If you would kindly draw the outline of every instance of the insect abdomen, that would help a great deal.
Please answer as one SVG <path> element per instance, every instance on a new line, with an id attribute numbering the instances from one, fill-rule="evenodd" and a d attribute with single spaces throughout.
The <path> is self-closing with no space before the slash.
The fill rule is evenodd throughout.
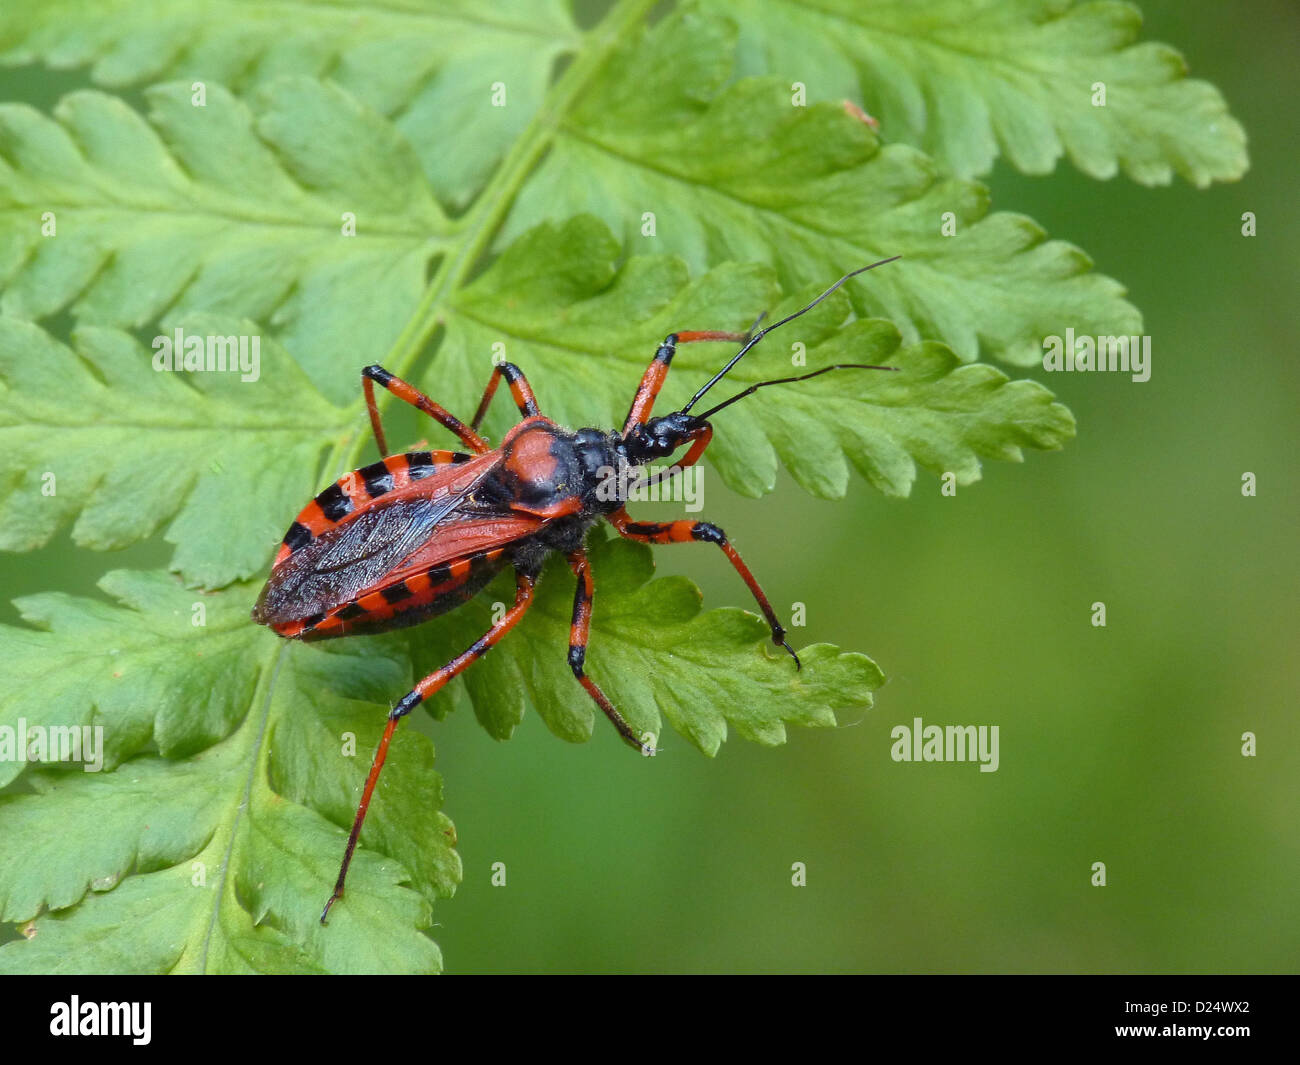
<path id="1" fill-rule="evenodd" d="M 424 572 L 408 576 L 378 589 L 370 591 L 323 613 L 271 626 L 282 637 L 311 641 L 357 634 L 377 633 L 410 626 L 447 612 L 469 600 L 486 586 L 507 561 L 504 550 L 496 549 L 437 565 Z"/>

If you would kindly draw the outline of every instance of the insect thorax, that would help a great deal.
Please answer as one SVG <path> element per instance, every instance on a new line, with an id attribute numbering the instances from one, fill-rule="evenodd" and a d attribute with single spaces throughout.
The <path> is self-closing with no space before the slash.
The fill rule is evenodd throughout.
<path id="1" fill-rule="evenodd" d="M 582 478 L 582 493 L 584 508 L 594 514 L 609 514 L 619 509 L 625 496 L 610 492 L 611 485 L 627 480 L 632 467 L 623 451 L 617 434 L 593 428 L 579 429 L 574 435 L 573 448 Z"/>

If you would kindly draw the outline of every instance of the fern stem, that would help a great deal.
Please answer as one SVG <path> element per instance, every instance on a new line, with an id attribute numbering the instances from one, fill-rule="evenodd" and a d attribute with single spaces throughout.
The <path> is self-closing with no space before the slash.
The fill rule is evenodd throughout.
<path id="1" fill-rule="evenodd" d="M 445 255 L 412 316 L 388 352 L 383 364 L 398 376 L 405 376 L 440 322 L 447 301 L 486 252 L 521 187 L 549 145 L 575 101 L 604 66 L 614 49 L 640 24 L 659 0 L 619 0 L 604 19 L 587 33 L 573 62 L 551 89 L 523 135 L 515 143 L 462 222 L 459 246 Z M 338 476 L 356 465 L 368 439 L 364 429 L 339 441 L 326 466 Z M 362 420 L 362 401 L 356 402 L 357 420 Z M 380 397 L 381 406 L 386 407 L 391 397 Z"/>

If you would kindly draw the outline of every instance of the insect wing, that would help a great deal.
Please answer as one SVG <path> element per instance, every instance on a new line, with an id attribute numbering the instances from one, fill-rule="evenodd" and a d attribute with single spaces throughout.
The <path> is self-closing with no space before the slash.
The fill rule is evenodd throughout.
<path id="1" fill-rule="evenodd" d="M 508 517 L 474 519 L 457 522 L 454 526 L 446 526 L 446 532 L 418 547 L 390 576 L 394 580 L 415 576 L 435 566 L 489 552 L 508 544 L 518 543 L 537 532 L 546 524 L 544 520 L 531 515 L 512 515 Z"/>
<path id="2" fill-rule="evenodd" d="M 275 568 L 255 607 L 254 618 L 263 624 L 283 624 L 325 612 L 356 597 L 363 590 L 378 583 L 430 538 L 440 525 L 456 519 L 462 505 L 498 462 L 485 463 L 452 491 L 437 497 L 429 492 L 431 478 L 422 483 L 423 490 L 376 503 L 296 551 Z M 462 467 L 442 476 L 457 481 L 469 471 Z"/>

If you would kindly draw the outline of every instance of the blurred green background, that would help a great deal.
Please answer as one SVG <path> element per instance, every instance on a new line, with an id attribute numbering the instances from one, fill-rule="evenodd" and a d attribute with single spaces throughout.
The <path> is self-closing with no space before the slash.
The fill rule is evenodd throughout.
<path id="1" fill-rule="evenodd" d="M 1065 163 L 1049 178 L 1025 178 L 1002 166 L 991 176 L 995 208 L 1026 213 L 1126 285 L 1153 338 L 1153 376 L 1036 374 L 1076 413 L 1080 437 L 1061 454 L 1029 454 L 1025 465 L 989 464 L 982 482 L 942 499 L 937 478 L 924 473 L 909 501 L 887 501 L 856 479 L 841 503 L 812 500 L 784 477 L 774 497 L 744 501 L 707 476 L 704 516 L 726 527 L 778 607 L 805 602 L 808 622 L 795 643 L 828 641 L 872 655 L 890 678 L 870 712 L 844 714 L 839 730 L 792 731 L 788 746 L 767 750 L 733 739 L 712 762 L 673 734 L 653 762 L 634 756 L 601 721 L 589 745 L 561 743 L 531 714 L 511 743 L 494 743 L 467 712 L 426 728 L 435 741 L 467 874 L 458 895 L 435 910 L 448 971 L 1294 972 L 1299 968 L 1300 764 L 1296 457 L 1300 454 L 1295 104 L 1300 13 L 1286 0 L 1240 5 L 1145 2 L 1146 37 L 1179 47 L 1195 75 L 1216 83 L 1249 133 L 1252 168 L 1245 181 L 1204 191 L 1086 180 Z M 104 569 L 165 564 L 161 539 L 107 557 L 73 549 L 66 533 L 45 551 L 0 559 L 3 599 L 52 587 L 87 595 Z M 894 764 L 889 730 L 917 716 L 927 723 L 1000 725 L 1001 768 L 987 775 L 972 764 Z M 743 586 L 715 551 L 657 548 L 659 570 L 694 577 L 710 605 L 751 605 Z M 0 76 L 0 96 L 46 102 L 81 79 L 12 70 Z M 1241 212 L 1256 212 L 1258 236 L 1241 236 Z M 1092 862 L 1106 862 L 1108 886 L 1090 886 Z M 1241 756 L 1242 732 L 1258 735 L 1258 756 Z M 1091 626 L 1090 605 L 1106 602 L 1107 627 Z M 791 886 L 793 862 L 807 863 L 807 887 Z M 1244 471 L 1258 476 L 1257 497 L 1241 496 Z M 507 886 L 490 886 L 495 861 L 507 864 Z"/>

